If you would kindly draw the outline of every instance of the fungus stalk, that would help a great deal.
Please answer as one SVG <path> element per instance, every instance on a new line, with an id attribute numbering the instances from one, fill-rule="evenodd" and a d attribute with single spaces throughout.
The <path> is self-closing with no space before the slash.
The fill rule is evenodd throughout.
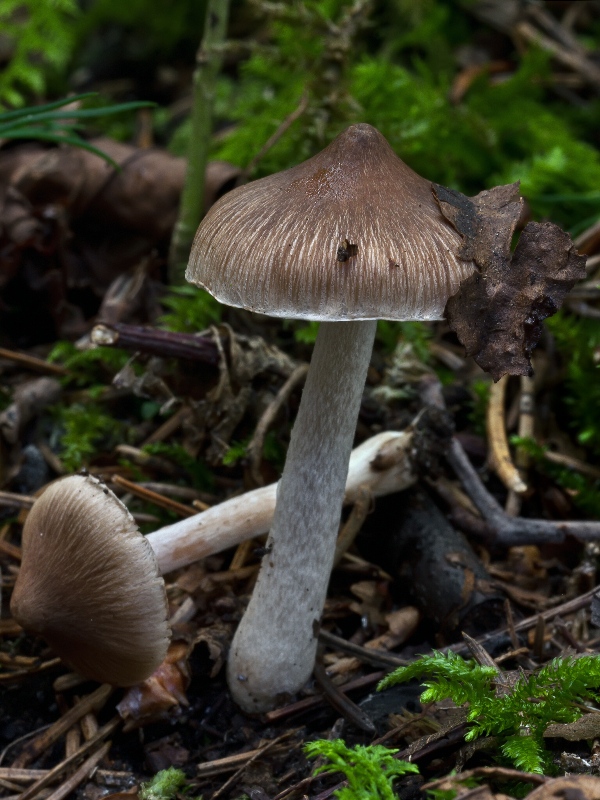
<path id="1" fill-rule="evenodd" d="M 234 637 L 228 664 L 228 681 L 234 698 L 245 710 L 259 712 L 272 707 L 280 694 L 297 692 L 309 677 L 314 664 L 318 629 L 333 561 L 350 457 L 362 395 L 376 331 L 376 320 L 321 323 L 297 417 L 293 430 L 283 474 L 278 486 L 275 513 L 258 579 L 247 610 Z"/>

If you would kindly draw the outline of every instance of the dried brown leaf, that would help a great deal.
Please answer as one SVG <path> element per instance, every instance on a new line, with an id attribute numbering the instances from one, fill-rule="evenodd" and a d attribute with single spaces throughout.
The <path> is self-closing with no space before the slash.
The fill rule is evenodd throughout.
<path id="1" fill-rule="evenodd" d="M 518 195 L 518 183 L 485 190 L 473 198 L 434 184 L 433 191 L 442 212 L 464 239 L 457 255 L 476 264 L 479 270 L 462 282 L 458 291 L 447 303 L 445 312 L 449 323 L 470 356 L 497 381 L 503 374 L 528 375 L 532 373 L 530 355 L 540 338 L 543 320 L 557 311 L 574 283 L 585 276 L 585 257 L 578 254 L 569 235 L 552 223 L 528 223 L 511 258 L 511 242 L 522 208 L 522 200 Z"/>
<path id="2" fill-rule="evenodd" d="M 528 800 L 554 800 L 554 798 L 572 798 L 572 800 L 600 800 L 600 778 L 594 777 L 587 775 L 569 775 L 549 780 L 543 785 L 538 787 L 527 796 Z"/>
<path id="3" fill-rule="evenodd" d="M 600 713 L 595 712 L 591 712 L 570 723 L 555 723 L 548 725 L 544 733 L 544 737 L 559 737 L 571 741 L 578 741 L 597 738 L 600 734 Z"/>
<path id="4" fill-rule="evenodd" d="M 148 679 L 128 689 L 117 707 L 119 714 L 126 721 L 126 731 L 159 720 L 169 718 L 170 714 L 181 705 L 188 706 L 186 692 L 190 679 L 188 660 L 192 647 L 186 641 L 179 640 L 171 642 L 165 660 Z"/>

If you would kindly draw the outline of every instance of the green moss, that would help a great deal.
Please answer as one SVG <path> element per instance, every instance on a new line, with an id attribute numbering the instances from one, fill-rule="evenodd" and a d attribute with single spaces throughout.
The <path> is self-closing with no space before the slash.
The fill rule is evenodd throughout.
<path id="1" fill-rule="evenodd" d="M 46 88 L 49 71 L 64 68 L 69 60 L 74 42 L 74 19 L 79 12 L 77 0 L 55 0 L 43 2 L 39 0 L 0 0 L 0 30 L 13 49 L 10 59 L 0 72 L 0 107 L 7 105 L 17 107 L 25 105 L 25 97 L 42 95 Z"/>
<path id="2" fill-rule="evenodd" d="M 166 329 L 174 332 L 197 333 L 220 321 L 222 309 L 222 305 L 207 292 L 194 286 L 188 284 L 181 286 L 173 286 L 169 288 L 169 293 L 160 301 L 169 311 L 159 319 L 160 325 Z"/>
<path id="3" fill-rule="evenodd" d="M 186 788 L 187 780 L 185 773 L 181 770 L 174 767 L 171 767 L 160 771 L 148 782 L 144 783 L 140 786 L 139 795 L 142 800 L 172 800 Z"/>
<path id="4" fill-rule="evenodd" d="M 472 741 L 483 735 L 499 737 L 501 756 L 519 769 L 534 773 L 555 772 L 550 754 L 545 749 L 543 734 L 549 723 L 571 723 L 582 715 L 580 704 L 591 701 L 598 702 L 600 682 L 600 656 L 588 655 L 577 658 L 554 659 L 534 674 L 521 676 L 504 692 L 495 691 L 502 675 L 492 667 L 483 667 L 470 660 L 465 660 L 451 651 L 446 654 L 434 651 L 409 665 L 395 670 L 380 683 L 378 688 L 382 689 L 417 678 L 424 683 L 425 689 L 421 696 L 421 702 L 428 703 L 450 698 L 459 706 L 467 704 L 466 712 L 469 729 L 465 736 L 466 741 Z"/>
<path id="5" fill-rule="evenodd" d="M 561 387 L 559 399 L 568 418 L 568 424 L 579 443 L 587 448 L 596 457 L 600 457 L 600 416 L 598 412 L 600 408 L 600 325 L 597 320 L 573 315 L 566 312 L 561 312 L 545 321 L 553 336 L 560 355 L 565 373 L 565 380 Z"/>
<path id="6" fill-rule="evenodd" d="M 343 741 L 339 740 L 318 740 L 306 744 L 304 750 L 309 758 L 325 758 L 330 762 L 315 769 L 313 775 L 342 772 L 345 776 L 348 785 L 334 792 L 335 796 L 341 800 L 396 800 L 392 785 L 394 778 L 410 773 L 418 773 L 418 767 L 414 764 L 394 758 L 398 751 L 379 745 L 363 746 L 359 744 L 349 749 Z"/>
<path id="7" fill-rule="evenodd" d="M 51 443 L 57 447 L 58 454 L 67 471 L 74 472 L 89 464 L 91 459 L 99 452 L 110 450 L 117 444 L 125 439 L 125 426 L 98 403 L 90 402 L 88 403 L 76 403 L 69 406 L 59 405 L 52 407 L 50 411 L 55 422 L 55 428 Z"/>

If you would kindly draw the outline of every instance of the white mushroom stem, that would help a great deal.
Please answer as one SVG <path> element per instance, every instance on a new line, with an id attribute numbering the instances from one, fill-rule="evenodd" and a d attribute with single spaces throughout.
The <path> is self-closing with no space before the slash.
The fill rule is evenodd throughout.
<path id="1" fill-rule="evenodd" d="M 260 712 L 273 706 L 279 695 L 297 692 L 310 676 L 316 655 L 317 634 L 332 566 L 354 434 L 376 329 L 376 320 L 321 323 L 277 495 L 275 514 L 267 543 L 268 555 L 264 558 L 248 608 L 234 636 L 228 663 L 228 681 L 234 700 L 247 711 Z"/>
<path id="2" fill-rule="evenodd" d="M 161 574 L 166 574 L 208 556 L 237 545 L 244 541 L 267 533 L 272 523 L 276 502 L 277 484 L 272 484 L 235 497 L 198 514 L 159 529 L 147 535 L 158 562 Z M 352 451 L 344 500 L 345 504 L 354 502 L 359 488 L 364 487 L 375 497 L 403 490 L 417 480 L 410 461 L 410 447 L 413 435 L 409 432 L 384 431 L 368 439 Z"/>

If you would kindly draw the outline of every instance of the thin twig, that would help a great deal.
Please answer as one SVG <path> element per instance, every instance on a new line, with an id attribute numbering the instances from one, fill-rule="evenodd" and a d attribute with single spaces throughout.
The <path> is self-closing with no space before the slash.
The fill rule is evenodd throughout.
<path id="1" fill-rule="evenodd" d="M 265 746 L 254 750 L 241 753 L 202 763 L 196 765 L 196 776 L 201 778 L 218 775 L 225 772 L 236 771 L 241 767 L 245 768 L 249 763 L 262 755 L 265 750 Z M 277 742 L 270 742 L 267 746 L 272 748 Z"/>
<path id="2" fill-rule="evenodd" d="M 123 477 L 118 475 L 114 475 L 111 482 L 115 485 L 120 487 L 140 498 L 168 510 L 173 511 L 182 517 L 187 517 L 194 516 L 197 512 L 195 509 L 140 485 Z"/>
<path id="3" fill-rule="evenodd" d="M 249 759 L 238 768 L 212 796 L 211 800 L 215 800 L 234 784 L 243 773 L 247 767 L 274 747 L 297 732 L 296 730 L 291 730 L 270 741 L 264 746 L 255 751 Z"/>
<path id="4" fill-rule="evenodd" d="M 274 399 L 268 406 L 259 421 L 246 451 L 249 462 L 251 476 L 257 486 L 265 485 L 260 471 L 260 466 L 263 447 L 266 434 L 280 410 L 288 400 L 296 387 L 304 381 L 308 372 L 308 364 L 301 364 L 294 370 L 282 386 Z"/>
<path id="5" fill-rule="evenodd" d="M 325 698 L 321 695 L 304 698 L 289 705 L 266 713 L 263 717 L 267 723 L 274 723 L 279 721 L 299 712 L 306 711 L 323 704 Z M 371 686 L 377 683 L 385 676 L 386 671 L 380 670 L 350 681 L 339 687 L 341 692 L 346 693 L 353 690 L 360 689 Z"/>
<path id="6" fill-rule="evenodd" d="M 104 684 L 79 702 L 39 736 L 28 744 L 13 764 L 14 767 L 24 767 L 39 756 L 42 752 L 52 745 L 74 724 L 92 709 L 98 710 L 103 707 L 111 693 L 114 691 L 114 687 Z"/>
<path id="7" fill-rule="evenodd" d="M 337 538 L 333 566 L 337 566 L 344 555 L 352 545 L 373 505 L 373 498 L 367 487 L 360 487 L 357 493 L 352 509 Z"/>
<path id="8" fill-rule="evenodd" d="M 217 348 L 212 337 L 193 334 L 166 331 L 149 327 L 117 323 L 108 324 L 104 323 L 96 325 L 91 331 L 91 343 L 102 346 L 113 346 L 164 357 L 174 357 L 194 360 L 216 366 L 219 360 Z"/>
<path id="9" fill-rule="evenodd" d="M 594 596 L 600 592 L 600 586 L 597 586 L 587 592 L 562 604 L 535 614 L 515 624 L 514 631 L 526 631 L 541 625 L 540 619 L 546 622 L 553 619 L 558 616 L 562 616 L 576 612 L 590 604 Z M 494 640 L 503 635 L 509 634 L 508 628 L 504 628 L 499 630 L 495 630 L 477 637 L 477 641 L 483 645 L 490 641 Z M 458 653 L 466 652 L 468 647 L 462 642 L 440 648 L 442 652 L 452 651 Z"/>
<path id="10" fill-rule="evenodd" d="M 0 491 L 0 506 L 9 507 L 13 506 L 19 508 L 30 509 L 35 501 L 35 497 L 14 493 L 12 492 Z"/>
<path id="11" fill-rule="evenodd" d="M 307 108 L 309 99 L 308 94 L 305 90 L 298 105 L 281 123 L 276 130 L 263 145 L 258 152 L 247 165 L 242 174 L 242 179 L 247 180 L 258 164 L 266 154 L 279 140 L 287 131 L 296 120 L 300 118 Z"/>
<path id="12" fill-rule="evenodd" d="M 75 752 L 48 771 L 37 780 L 21 794 L 20 800 L 31 800 L 44 788 L 49 785 L 70 766 L 83 756 L 86 755 L 108 736 L 115 731 L 122 722 L 121 718 L 117 715 L 97 731 L 95 735 L 78 748 Z"/>
<path id="13" fill-rule="evenodd" d="M 183 405 L 177 411 L 157 428 L 144 440 L 142 447 L 159 442 L 163 442 L 175 433 L 192 413 L 190 407 Z"/>
<path id="14" fill-rule="evenodd" d="M 525 40 L 534 44 L 552 55 L 556 60 L 572 69 L 583 77 L 588 83 L 600 88 L 600 69 L 585 55 L 578 51 L 568 49 L 560 43 L 545 35 L 529 22 L 522 20 L 515 25 L 514 30 L 518 35 L 522 36 Z"/>
<path id="15" fill-rule="evenodd" d="M 319 633 L 319 641 L 331 648 L 353 656 L 366 663 L 376 666 L 394 667 L 407 666 L 410 662 L 394 654 L 380 650 L 363 647 L 331 633 L 325 630 L 321 629 Z"/>
<path id="16" fill-rule="evenodd" d="M 55 364 L 33 356 L 4 348 L 0 348 L 0 359 L 5 359 L 13 362 L 21 366 L 32 370 L 38 372 L 60 376 L 65 376 L 70 374 L 71 371 L 61 365 Z"/>
<path id="17" fill-rule="evenodd" d="M 314 676 L 323 693 L 333 708 L 337 711 L 348 721 L 359 729 L 367 733 L 372 735 L 376 732 L 376 728 L 370 717 L 364 712 L 337 687 L 329 678 L 323 666 L 317 662 L 313 667 Z"/>
<path id="18" fill-rule="evenodd" d="M 545 459 L 553 463 L 566 467 L 571 470 L 579 472 L 590 477 L 595 480 L 600 479 L 600 468 L 591 465 L 572 456 L 550 450 L 546 450 L 543 454 Z"/>
<path id="19" fill-rule="evenodd" d="M 103 745 L 92 755 L 54 792 L 49 795 L 45 800 L 62 800 L 74 790 L 84 780 L 89 777 L 97 765 L 107 754 L 111 746 L 110 740 Z"/>
<path id="20" fill-rule="evenodd" d="M 535 785 L 541 785 L 547 782 L 549 778 L 543 775 L 523 772 L 518 770 L 500 766 L 493 766 L 489 767 L 478 767 L 470 770 L 466 770 L 458 774 L 444 777 L 427 783 L 420 788 L 425 791 L 430 791 L 439 787 L 449 782 L 454 783 L 460 783 L 475 777 L 479 777 L 500 778 L 506 780 L 512 780 L 531 783 Z"/>

